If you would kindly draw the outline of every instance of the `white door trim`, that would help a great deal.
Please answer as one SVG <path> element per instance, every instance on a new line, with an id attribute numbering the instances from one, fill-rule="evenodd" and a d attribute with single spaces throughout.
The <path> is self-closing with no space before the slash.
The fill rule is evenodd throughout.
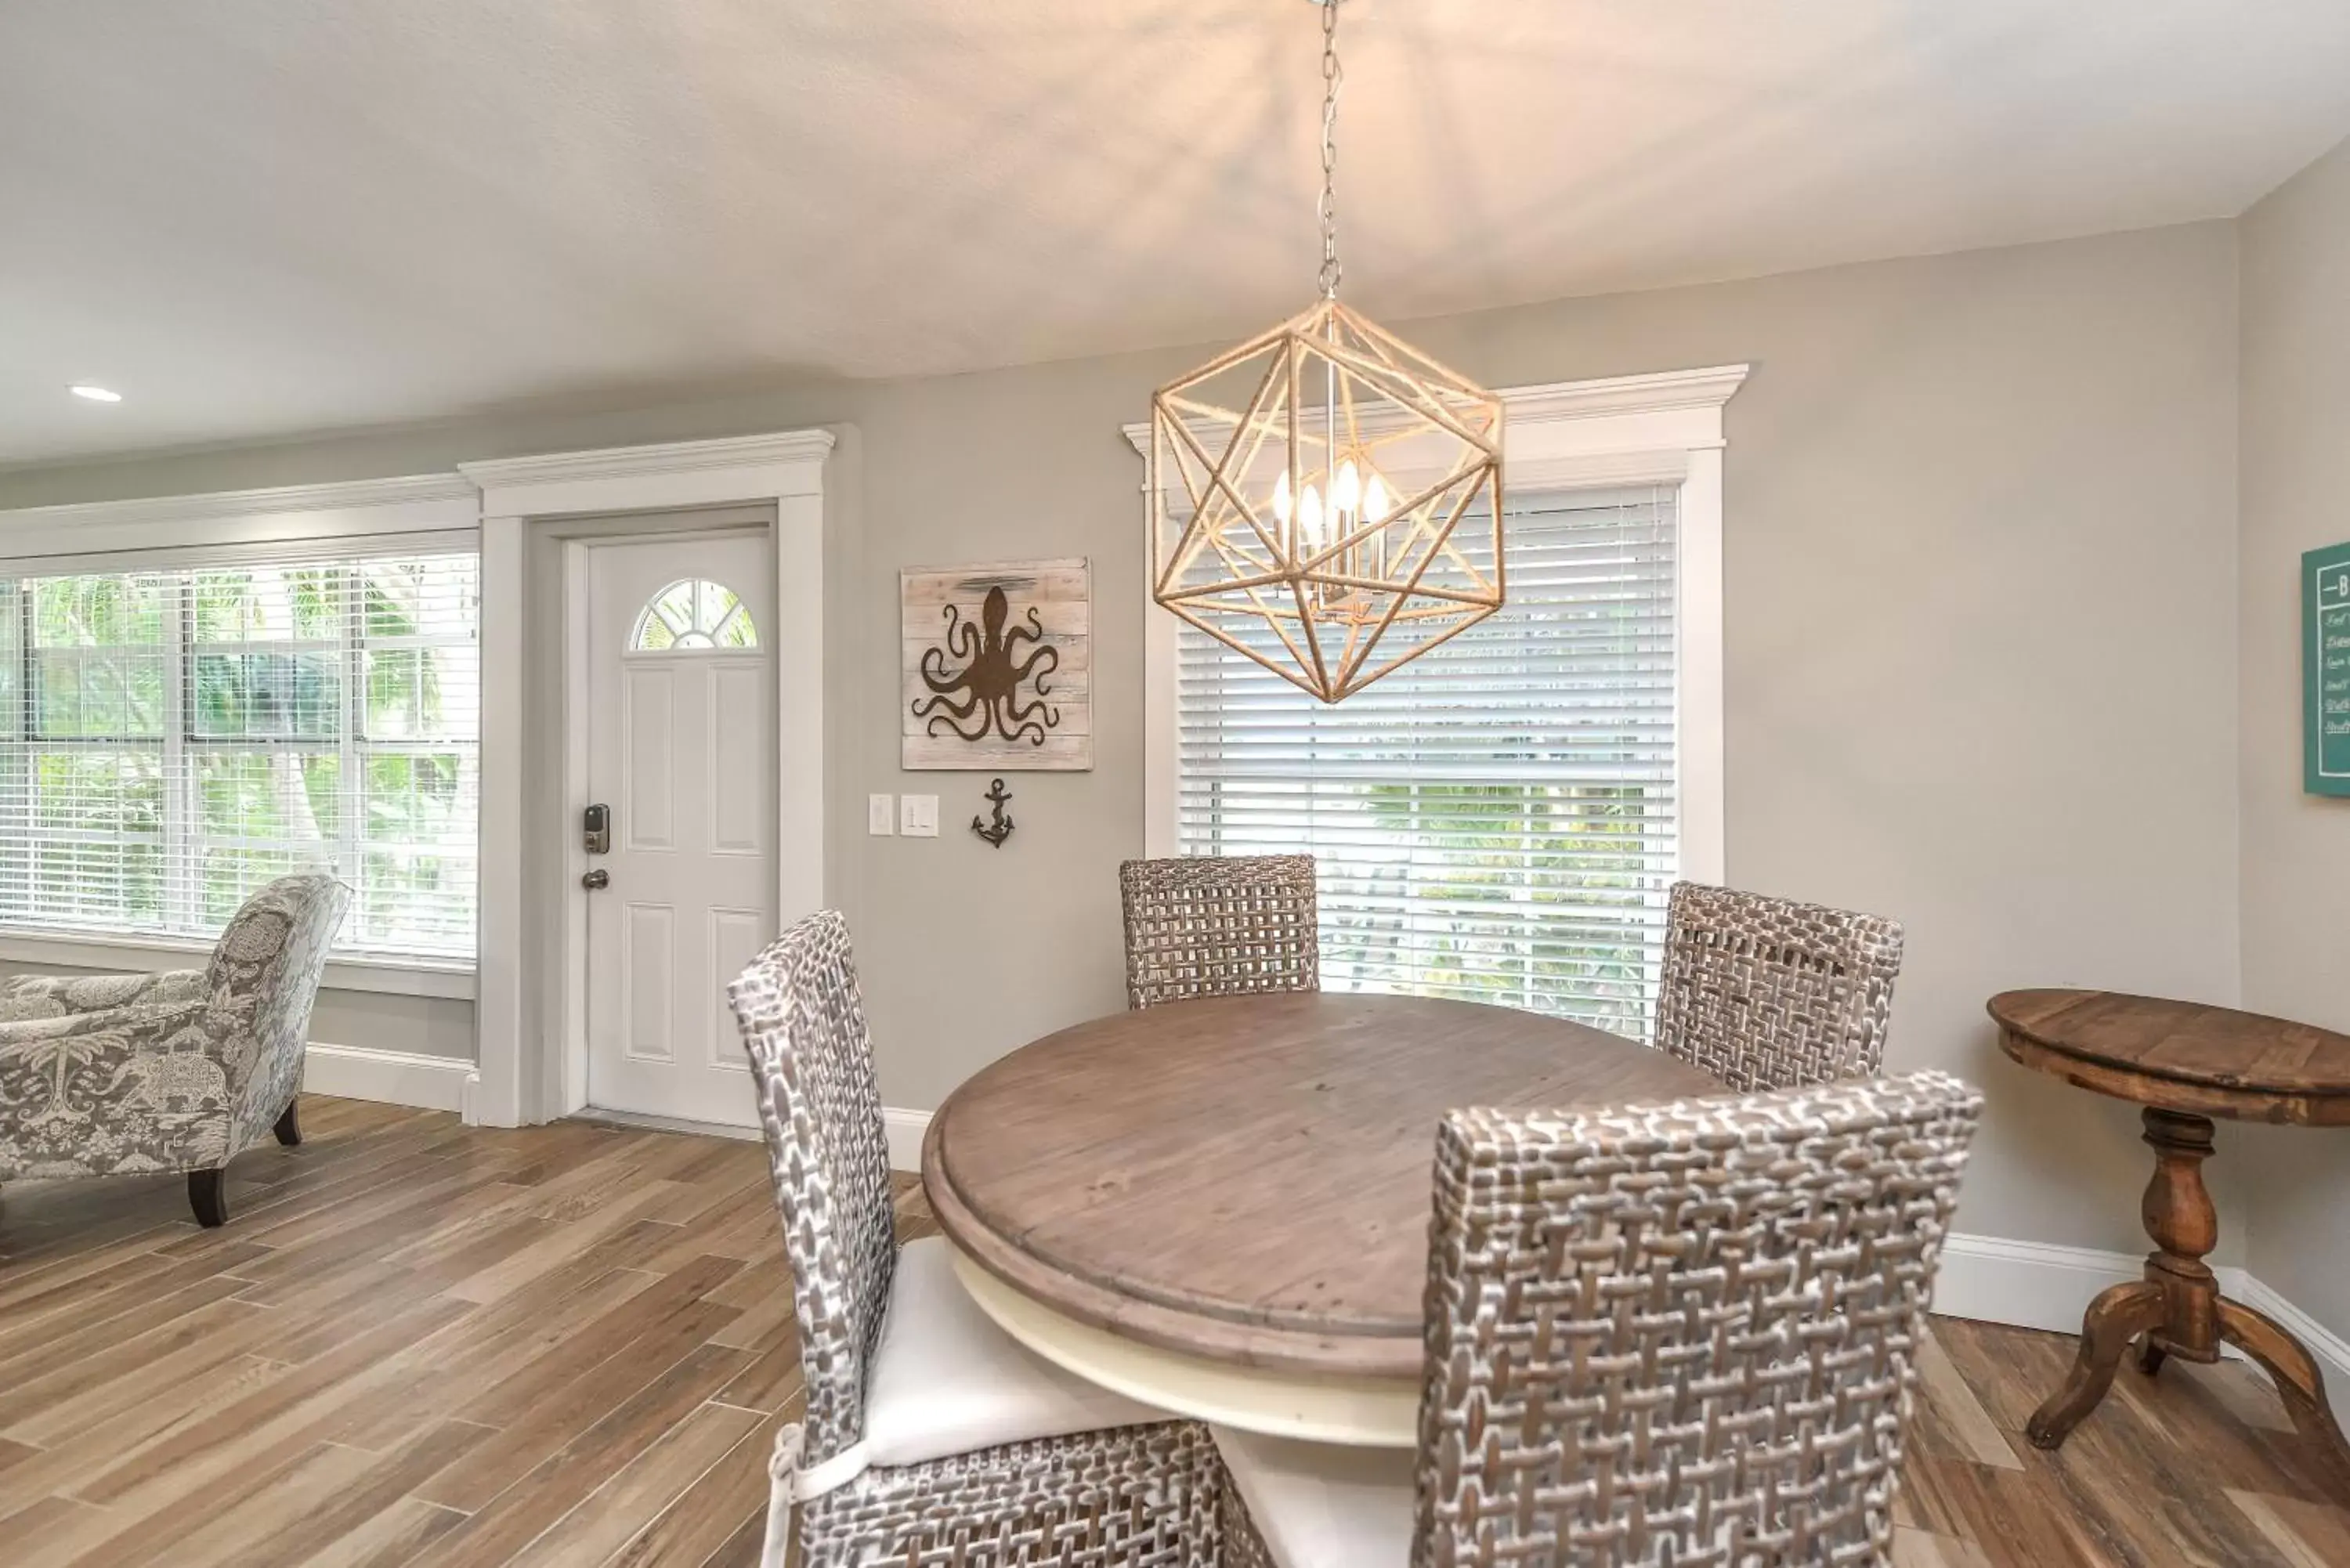
<path id="1" fill-rule="evenodd" d="M 565 838 L 563 921 L 560 941 L 561 999 L 556 1016 L 550 1022 L 561 1051 L 556 1076 L 557 1096 L 547 1115 L 570 1116 L 589 1108 L 589 1038 L 584 1009 L 588 988 L 588 935 L 586 901 L 567 896 L 569 888 L 592 867 L 576 833 Z M 561 737 L 565 751 L 561 772 L 567 799 L 585 800 L 591 771 L 590 732 L 585 718 L 591 704 L 589 618 L 585 613 L 567 616 L 565 624 L 564 682 Z M 663 531 L 658 534 L 587 535 L 564 539 L 561 561 L 562 590 L 567 607 L 587 606 L 589 553 L 598 546 L 650 538 L 681 544 L 748 531 L 752 524 L 733 524 L 705 530 Z M 770 527 L 759 524 L 757 532 L 768 535 Z"/>
<path id="2" fill-rule="evenodd" d="M 587 1012 L 590 957 L 588 900 L 569 891 L 595 865 L 576 832 L 567 836 L 560 886 L 563 896 L 560 971 L 564 983 L 556 1026 L 561 1047 L 555 1115 L 568 1116 L 591 1109 L 597 1116 L 638 1116 L 650 1125 L 708 1131 L 726 1125 L 591 1105 L 591 1040 Z M 592 614 L 579 613 L 566 618 L 562 726 L 564 795 L 569 801 L 594 800 L 591 714 L 594 711 Z M 739 524 L 703 529 L 663 529 L 639 534 L 601 534 L 562 540 L 562 584 L 567 605 L 586 607 L 591 583 L 590 562 L 596 549 L 635 545 L 688 545 L 697 542 L 747 535 L 770 541 L 775 531 L 767 524 Z M 781 656 L 769 615 L 754 618 L 772 666 Z M 781 865 L 777 867 L 779 893 L 785 887 Z M 778 769 L 783 755 L 778 737 Z M 730 1136 L 743 1129 L 725 1128 Z"/>
<path id="3" fill-rule="evenodd" d="M 535 1018 L 526 1003 L 535 988 L 528 968 L 529 912 L 546 907 L 523 886 L 525 714 L 528 537 L 532 524 L 586 514 L 662 511 L 717 504 L 773 504 L 777 578 L 775 646 L 779 711 L 779 915 L 787 920 L 823 905 L 825 886 L 823 544 L 826 465 L 836 437 L 820 430 L 461 463 L 458 469 L 480 492 L 482 543 L 482 777 L 477 1050 L 481 1078 L 474 1114 L 484 1125 L 516 1126 L 550 1119 L 567 1111 L 547 1090 L 547 1053 L 565 1049 L 561 1020 Z"/>

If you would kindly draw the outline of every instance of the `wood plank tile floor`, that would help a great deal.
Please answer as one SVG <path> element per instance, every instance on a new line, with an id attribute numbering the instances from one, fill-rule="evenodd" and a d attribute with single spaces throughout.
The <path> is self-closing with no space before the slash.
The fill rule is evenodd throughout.
<path id="1" fill-rule="evenodd" d="M 181 1178 L 10 1186 L 0 1197 L 0 1559 L 8 1568 L 559 1564 L 567 1568 L 701 1568 L 756 1563 L 764 1519 L 765 1456 L 801 1395 L 786 1282 L 762 1152 L 755 1145 L 575 1124 L 515 1131 L 464 1128 L 451 1116 L 308 1096 L 304 1147 L 252 1150 L 231 1168 L 231 1223 L 204 1232 L 189 1218 Z M 2333 1504 L 2264 1381 L 2243 1366 L 2168 1366 L 2158 1381 L 2129 1373 L 2060 1455 L 2040 1455 L 2019 1437 L 2024 1417 L 2070 1359 L 2070 1338 L 1938 1319 L 1900 1509 L 1902 1568 L 2208 1564 L 2220 1568 L 2303 1568 L 2350 1563 L 2350 1513 Z M 916 1189 L 900 1201 L 906 1234 L 930 1229 Z"/>

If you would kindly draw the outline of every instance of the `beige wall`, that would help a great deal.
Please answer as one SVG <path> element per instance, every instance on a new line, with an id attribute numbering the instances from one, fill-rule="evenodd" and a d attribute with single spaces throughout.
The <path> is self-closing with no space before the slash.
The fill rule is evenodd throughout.
<path id="1" fill-rule="evenodd" d="M 1991 1107 L 1960 1222 L 1964 1230 L 2134 1251 L 2144 1163 L 2129 1113 L 2005 1065 L 1981 1015 L 1984 998 L 2005 986 L 2066 981 L 2233 1001 L 2237 992 L 2234 229 L 2220 223 L 1504 310 L 1409 325 L 1413 338 L 1488 382 L 1511 385 L 1752 360 L 1756 371 L 1730 406 L 1726 527 L 1729 867 L 1742 885 L 1898 915 L 1910 929 L 1890 1054 L 1894 1067 L 1941 1064 L 1983 1085 Z M 831 700 L 850 709 L 833 776 L 834 895 L 854 921 L 889 1103 L 929 1106 L 976 1067 L 1025 1038 L 1121 1004 L 1115 864 L 1142 846 L 1139 468 L 1118 426 L 1143 414 L 1151 385 L 1197 358 L 1190 348 L 924 381 L 823 384 L 622 412 L 580 411 L 89 469 L 0 474 L 0 506 L 439 470 L 460 459 L 837 422 L 856 429 L 855 522 L 841 545 Z M 985 777 L 897 772 L 895 580 L 900 566 L 1083 553 L 1096 561 L 1097 771 L 1012 777 L 1019 835 L 1000 853 L 961 832 Z M 947 829 L 936 841 L 862 836 L 865 792 L 936 791 Z"/>
<path id="2" fill-rule="evenodd" d="M 2303 794 L 2298 562 L 2304 550 L 2350 541 L 2350 142 L 2346 142 L 2252 209 L 2242 221 L 2241 629 L 2242 958 L 2246 1006 L 2350 1032 L 2350 801 Z M 2350 1134 L 2261 1127 L 2230 1135 L 2250 1153 L 2255 1194 L 2249 1263 L 2255 1275 L 2338 1334 L 2350 1334 Z"/>

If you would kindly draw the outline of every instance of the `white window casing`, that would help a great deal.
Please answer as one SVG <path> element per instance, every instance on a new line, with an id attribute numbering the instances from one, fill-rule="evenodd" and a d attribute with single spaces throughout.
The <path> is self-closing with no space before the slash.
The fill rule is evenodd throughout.
<path id="1" fill-rule="evenodd" d="M 479 538 L 474 488 L 453 473 L 0 511 L 0 810 L 10 847 L 0 868 L 0 961 L 111 970 L 200 965 L 233 885 L 298 863 L 365 881 L 371 848 L 376 870 L 421 851 L 471 884 L 475 728 L 470 607 L 456 609 Z M 474 985 L 470 893 L 448 887 L 423 940 L 411 940 L 385 899 L 400 878 L 385 875 L 369 911 L 356 909 L 327 971 L 329 987 L 435 997 L 470 997 Z M 71 791 L 36 788 L 35 762 L 111 753 L 141 782 L 152 821 L 105 825 L 153 875 L 156 897 L 122 899 L 125 866 L 74 862 Z M 41 583 L 62 613 L 71 577 L 144 585 L 154 615 L 111 649 L 40 617 Z M 390 842 L 388 787 L 369 792 L 368 774 L 426 762 L 443 775 L 430 794 L 436 845 Z M 367 702 L 398 684 L 390 665 L 432 663 L 431 735 Z M 71 911 L 39 908 L 29 864 L 45 853 L 53 870 L 86 878 L 90 897 Z M 255 814 L 288 790 L 247 790 L 255 773 L 303 780 L 300 833 L 282 833 Z M 394 588 L 430 622 L 400 627 L 381 591 Z M 300 626 L 280 625 L 289 581 L 309 597 Z M 411 563 L 399 586 L 390 563 Z"/>
<path id="2" fill-rule="evenodd" d="M 1326 708 L 1151 605 L 1146 613 L 1146 846 L 1151 856 L 1314 850 L 1322 860 L 1325 986 L 1452 995 L 1558 1012 L 1628 1033 L 1642 1033 L 1670 880 L 1723 880 L 1721 688 L 1722 405 L 1744 379 L 1744 366 L 1506 390 L 1505 472 L 1511 604 L 1500 614 L 1335 708 Z"/>
<path id="3" fill-rule="evenodd" d="M 182 548 L 142 561 L 48 563 L 0 577 L 0 932 L 207 942 L 260 885 L 292 871 L 329 870 L 355 890 L 336 949 L 348 959 L 468 967 L 473 959 L 479 729 L 479 557 L 463 537 L 418 535 L 390 541 L 236 548 L 215 556 Z"/>

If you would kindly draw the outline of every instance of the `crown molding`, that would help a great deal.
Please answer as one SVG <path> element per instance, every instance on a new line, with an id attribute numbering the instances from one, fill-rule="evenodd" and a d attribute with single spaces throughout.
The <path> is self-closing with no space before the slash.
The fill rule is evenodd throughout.
<path id="1" fill-rule="evenodd" d="M 1720 408 L 1741 388 L 1752 366 L 1740 364 L 1649 374 L 1520 387 L 1503 391 L 1509 418 L 1534 421 L 1647 413 L 1691 409 Z"/>
<path id="2" fill-rule="evenodd" d="M 439 503 L 461 503 L 466 514 L 461 521 L 469 524 L 476 490 L 461 474 L 448 473 L 192 494 L 71 504 L 0 511 L 0 529 L 79 529 L 130 524 L 182 524 L 227 519 L 352 512 L 374 508 L 427 506 Z"/>
<path id="3" fill-rule="evenodd" d="M 825 463 L 837 441 L 831 430 L 811 430 L 462 462 L 458 471 L 480 488 L 482 517 L 495 518 L 682 507 L 822 495 Z"/>
<path id="4" fill-rule="evenodd" d="M 1513 428 L 1562 421 L 1698 410 L 1719 410 L 1739 389 L 1752 369 L 1747 363 L 1639 375 L 1506 388 L 1498 391 L 1505 409 L 1504 441 Z M 1124 424 L 1123 431 L 1139 454 L 1148 455 L 1150 430 L 1148 420 Z"/>
<path id="5" fill-rule="evenodd" d="M 484 491 L 498 486 L 629 478 L 780 464 L 822 462 L 837 443 L 830 430 L 814 429 L 786 432 L 459 462 L 459 473 Z"/>

